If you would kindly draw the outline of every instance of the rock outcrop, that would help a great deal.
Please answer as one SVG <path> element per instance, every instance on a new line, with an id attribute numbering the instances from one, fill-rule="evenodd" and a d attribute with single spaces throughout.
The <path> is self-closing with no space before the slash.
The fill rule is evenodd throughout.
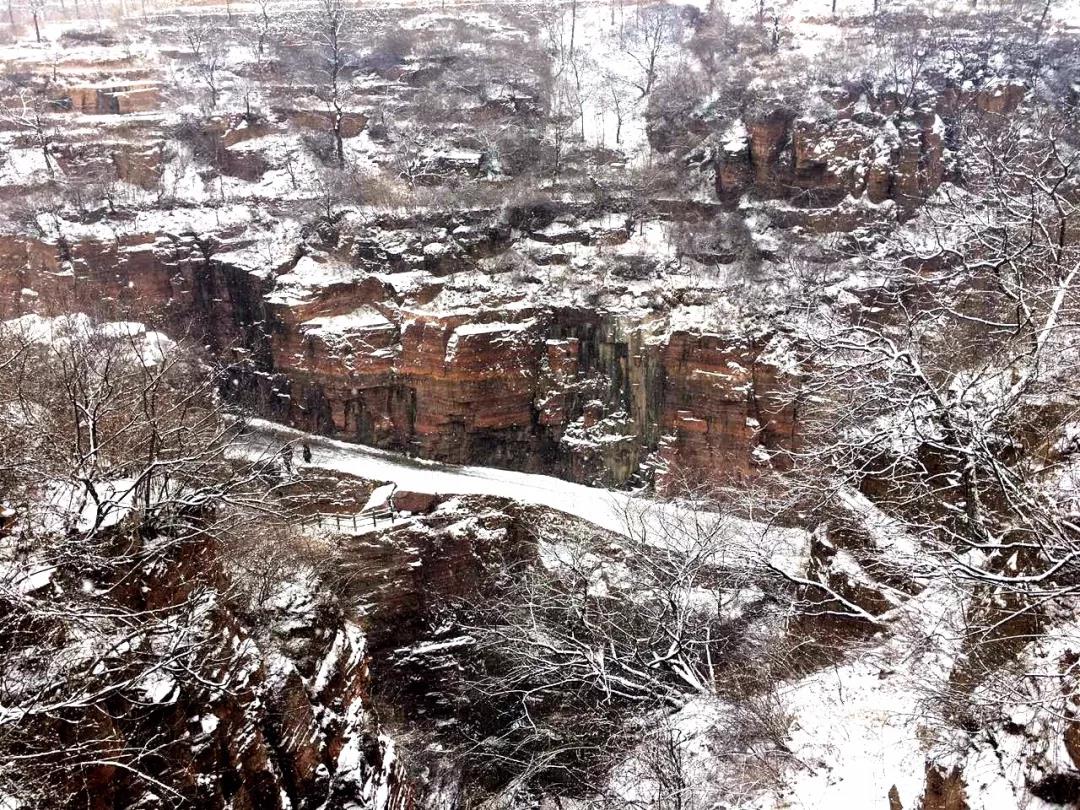
<path id="1" fill-rule="evenodd" d="M 783 372 L 760 358 L 765 346 L 734 336 L 681 333 L 657 336 L 647 327 L 627 326 L 616 316 L 562 308 L 514 308 L 448 315 L 374 308 L 298 322 L 291 310 L 275 309 L 275 371 L 286 377 L 290 421 L 307 429 L 457 463 L 484 463 L 562 475 L 572 479 L 619 485 L 626 482 L 650 456 L 666 470 L 683 469 L 715 478 L 747 476 L 770 457 L 763 451 L 790 448 L 795 437 L 794 409 L 783 403 Z"/>
<path id="2" fill-rule="evenodd" d="M 57 753 L 38 753 L 35 768 L 46 767 L 42 796 L 69 796 L 67 803 L 39 805 L 97 810 L 161 806 L 163 790 L 174 800 L 210 810 L 301 810 L 308 807 L 409 810 L 414 794 L 406 773 L 372 715 L 367 639 L 361 627 L 316 597 L 318 583 L 299 579 L 277 585 L 257 627 L 251 623 L 248 608 L 230 596 L 230 583 L 215 538 L 188 544 L 159 537 L 146 541 L 155 561 L 104 585 L 103 615 L 162 617 L 160 627 L 151 618 L 141 634 L 126 628 L 128 641 L 95 654 L 98 665 L 83 673 L 90 698 L 67 701 L 54 712 L 28 712 L 19 730 L 55 743 Z M 94 587 L 87 570 L 67 571 L 61 566 L 52 571 L 50 581 L 27 592 L 27 599 L 48 602 L 60 588 Z M 108 668 L 131 674 L 115 683 L 97 681 Z M 25 639 L 8 637 L 10 655 L 26 655 Z M 81 663 L 77 652 L 64 648 L 73 668 Z M 162 654 L 155 667 L 142 657 Z M 130 537 L 117 546 L 130 553 Z"/>
<path id="3" fill-rule="evenodd" d="M 978 92 L 962 91 L 950 84 L 928 101 L 899 98 L 895 93 L 837 92 L 826 116 L 799 116 L 785 105 L 749 114 L 729 125 L 716 152 L 716 192 L 721 199 L 734 203 L 750 190 L 759 197 L 788 200 L 797 209 L 835 209 L 849 198 L 862 200 L 874 207 L 889 200 L 907 214 L 934 192 L 945 178 L 949 126 L 954 126 L 961 113 L 1004 115 L 1016 110 L 1028 89 L 1018 81 Z M 861 218 L 848 211 L 846 217 L 821 218 L 806 214 L 799 223 L 819 232 L 851 230 L 873 214 L 873 207 Z"/>
<path id="4" fill-rule="evenodd" d="M 49 237 L 5 236 L 0 241 L 0 259 L 12 270 L 0 279 L 0 316 L 108 308 L 195 340 L 234 371 L 225 391 L 269 416 L 315 432 L 456 463 L 478 463 L 550 473 L 581 481 L 621 486 L 638 474 L 669 484 L 686 471 L 715 482 L 750 475 L 796 441 L 795 412 L 783 399 L 789 373 L 771 335 L 752 340 L 743 335 L 668 329 L 662 319 L 647 321 L 586 307 L 480 299 L 478 305 L 447 310 L 424 303 L 443 290 L 447 262 L 472 263 L 498 249 L 500 227 L 447 223 L 462 232 L 445 251 L 406 241 L 389 257 L 385 238 L 375 247 L 348 230 L 337 239 L 334 252 L 281 258 L 281 267 L 252 267 L 245 257 L 252 224 L 243 209 L 227 208 L 216 211 L 162 215 L 152 223 L 156 230 L 59 225 Z M 398 272 L 372 272 L 367 266 L 395 268 Z"/>

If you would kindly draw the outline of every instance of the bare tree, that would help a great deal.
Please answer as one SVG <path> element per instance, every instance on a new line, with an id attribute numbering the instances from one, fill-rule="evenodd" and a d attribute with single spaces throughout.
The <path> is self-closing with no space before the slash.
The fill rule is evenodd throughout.
<path id="1" fill-rule="evenodd" d="M 558 543 L 542 543 L 538 561 L 503 573 L 482 600 L 468 609 L 465 629 L 476 640 L 485 671 L 470 687 L 506 713 L 504 731 L 480 743 L 480 751 L 502 774 L 513 774 L 512 791 L 543 775 L 586 790 L 599 791 L 603 771 L 637 742 L 637 728 L 697 700 L 716 701 L 724 694 L 749 695 L 769 683 L 764 658 L 753 676 L 747 666 L 747 635 L 739 627 L 741 608 L 749 592 L 786 591 L 789 584 L 762 563 L 777 540 L 708 509 L 701 501 L 654 511 L 628 511 L 629 538 L 613 539 L 586 534 L 570 535 Z M 666 802 L 676 794 L 661 787 Z"/>
<path id="2" fill-rule="evenodd" d="M 270 0 L 258 0 L 255 21 L 255 32 L 256 36 L 253 48 L 257 63 L 261 65 L 266 55 L 270 42 L 274 26 L 273 20 L 270 14 Z"/>
<path id="3" fill-rule="evenodd" d="M 427 157 L 430 153 L 432 138 L 432 130 L 418 122 L 410 122 L 395 129 L 395 146 L 393 159 L 391 164 L 398 177 L 404 179 L 411 189 L 428 177 L 429 169 Z"/>
<path id="4" fill-rule="evenodd" d="M 0 119 L 19 129 L 30 133 L 37 149 L 41 152 L 49 177 L 55 178 L 55 159 L 52 154 L 52 145 L 56 137 L 57 129 L 52 115 L 57 112 L 55 104 L 42 90 L 18 87 L 11 89 L 8 95 L 10 100 L 0 105 Z"/>
<path id="5" fill-rule="evenodd" d="M 681 32 L 681 23 L 676 8 L 666 3 L 660 3 L 655 5 L 639 6 L 631 27 L 627 31 L 624 40 L 624 50 L 638 65 L 641 75 L 636 84 L 642 99 L 650 93 L 656 81 L 660 67 L 664 58 L 678 38 Z"/>
<path id="6" fill-rule="evenodd" d="M 34 26 L 36 40 L 39 44 L 41 41 L 40 20 L 43 18 L 45 9 L 45 0 L 30 0 L 29 5 L 29 9 L 31 13 Z"/>
<path id="7" fill-rule="evenodd" d="M 557 179 L 562 171 L 568 142 L 573 136 L 573 126 L 577 116 L 578 106 L 571 86 L 564 82 L 557 82 L 549 99 L 549 106 L 545 118 L 544 139 L 550 158 L 551 175 Z"/>
<path id="8" fill-rule="evenodd" d="M 196 60 L 200 60 L 207 44 L 214 36 L 214 30 L 212 22 L 206 16 L 199 15 L 186 15 L 182 18 L 181 27 L 181 33 L 186 44 Z"/>
<path id="9" fill-rule="evenodd" d="M 201 563 L 210 548 L 258 516 L 274 514 L 275 463 L 257 456 L 249 462 L 240 441 L 242 423 L 223 419 L 214 391 L 214 380 L 164 336 L 127 323 L 100 325 L 81 315 L 51 321 L 31 316 L 5 325 L 0 333 L 0 377 L 3 381 L 0 468 L 7 521 L 0 540 L 0 634 L 6 649 L 0 668 L 0 785 L 6 794 L 33 797 L 35 807 L 59 806 L 107 774 L 144 786 L 168 805 L 183 799 L 183 782 L 160 768 L 171 744 L 169 735 L 150 733 L 136 743 L 126 735 L 184 691 L 211 701 L 224 695 L 234 669 L 244 660 L 231 643 L 223 644 L 215 594 L 222 584 Z"/>
<path id="10" fill-rule="evenodd" d="M 348 73 L 354 65 L 354 58 L 348 43 L 348 37 L 353 24 L 352 14 L 340 0 L 319 0 L 313 24 L 316 33 L 317 59 L 316 69 L 321 78 L 320 97 L 327 106 L 330 118 L 330 131 L 333 138 L 336 159 L 339 166 L 344 166 L 343 121 L 348 82 Z"/>
<path id="11" fill-rule="evenodd" d="M 553 57 L 553 67 L 547 82 L 547 95 L 546 137 L 553 155 L 553 175 L 558 176 L 561 166 L 565 143 L 575 123 L 579 125 L 581 138 L 585 136 L 585 119 L 584 112 L 589 88 L 583 86 L 581 78 L 589 58 L 588 54 L 574 48 L 576 25 L 576 5 L 571 8 L 569 29 L 561 11 L 549 15 L 545 22 L 544 31 L 548 47 Z"/>
<path id="12" fill-rule="evenodd" d="M 604 89 L 606 105 L 615 115 L 616 125 L 614 136 L 616 146 L 622 143 L 622 132 L 625 114 L 633 100 L 626 98 L 627 84 L 617 73 L 609 72 L 604 76 Z"/>
<path id="13" fill-rule="evenodd" d="M 206 39 L 201 48 L 197 59 L 196 68 L 200 77 L 210 93 L 210 108 L 214 109 L 217 105 L 221 89 L 221 70 L 224 64 L 226 53 L 220 39 L 211 33 Z"/>
<path id="14" fill-rule="evenodd" d="M 1070 498 L 1064 498 L 1055 482 L 1074 465 L 1065 427 L 1075 418 L 1069 390 L 1080 367 L 1078 344 L 1080 245 L 1077 241 L 1078 157 L 1063 144 L 1053 118 L 1042 118 L 1039 126 L 990 120 L 964 133 L 963 187 L 949 186 L 920 214 L 918 231 L 899 231 L 887 253 L 875 255 L 871 265 L 885 280 L 853 320 L 838 316 L 810 330 L 812 349 L 804 359 L 814 371 L 803 391 L 803 416 L 811 446 L 797 466 L 818 479 L 806 485 L 826 504 L 842 486 L 870 492 L 876 504 L 923 543 L 940 574 L 955 577 L 971 596 L 972 650 L 953 677 L 965 681 L 1017 652 L 1040 624 L 1049 604 L 1072 598 L 1080 584 L 1080 537 Z"/>
<path id="15" fill-rule="evenodd" d="M 220 33 L 210 18 L 200 14 L 183 16 L 181 27 L 183 37 L 195 61 L 195 70 L 201 82 L 206 86 L 210 96 L 210 109 L 216 108 L 220 92 L 221 71 L 226 60 L 226 50 Z"/>

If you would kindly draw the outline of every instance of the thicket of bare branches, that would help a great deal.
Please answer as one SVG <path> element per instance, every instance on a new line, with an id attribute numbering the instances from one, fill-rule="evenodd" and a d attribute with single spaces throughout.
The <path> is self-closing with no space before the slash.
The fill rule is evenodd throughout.
<path id="1" fill-rule="evenodd" d="M 53 322 L 27 317 L 0 331 L 0 478 L 4 497 L 0 552 L 0 791 L 35 799 L 41 807 L 61 806 L 70 799 L 95 795 L 108 782 L 138 785 L 168 805 L 190 796 L 191 787 L 172 768 L 170 756 L 182 738 L 176 729 L 158 726 L 159 708 L 183 695 L 211 704 L 225 693 L 238 668 L 252 665 L 252 655 L 223 611 L 222 594 L 228 586 L 216 556 L 232 535 L 258 524 L 269 527 L 278 515 L 276 460 L 245 460 L 238 442 L 242 424 L 224 419 L 209 372 L 168 339 L 130 324 L 100 324 L 75 316 Z"/>
<path id="2" fill-rule="evenodd" d="M 476 640 L 475 658 L 467 668 L 466 691 L 477 736 L 474 769 L 484 780 L 500 784 L 500 796 L 522 796 L 539 786 L 606 804 L 610 771 L 624 761 L 656 764 L 662 802 L 649 807 L 673 807 L 678 793 L 663 786 L 673 775 L 668 766 L 683 758 L 670 717 L 697 704 L 711 708 L 724 703 L 732 717 L 756 707 L 761 724 L 742 723 L 741 733 L 717 742 L 717 756 L 779 763 L 785 756 L 782 727 L 787 722 L 773 688 L 791 668 L 785 646 L 774 631 L 789 605 L 790 584 L 763 563 L 764 542 L 695 503 L 658 517 L 626 516 L 634 530 L 627 539 L 579 532 L 557 543 L 541 542 L 538 560 L 500 572 L 479 601 L 465 607 L 463 629 Z"/>
<path id="3" fill-rule="evenodd" d="M 885 250 L 867 258 L 867 269 L 883 278 L 856 310 L 825 317 L 815 308 L 800 415 L 808 445 L 800 460 L 803 494 L 827 504 L 843 486 L 860 489 L 927 548 L 934 576 L 951 576 L 972 596 L 966 657 L 951 677 L 961 691 L 1009 661 L 1080 588 L 1080 534 L 1070 488 L 1073 467 L 1071 439 L 1076 416 L 1075 378 L 1080 368 L 1077 281 L 1080 270 L 1078 157 L 1062 139 L 1058 122 L 1048 116 L 1034 120 L 984 121 L 963 133 L 962 183 L 944 187 L 909 227 L 900 231 Z"/>

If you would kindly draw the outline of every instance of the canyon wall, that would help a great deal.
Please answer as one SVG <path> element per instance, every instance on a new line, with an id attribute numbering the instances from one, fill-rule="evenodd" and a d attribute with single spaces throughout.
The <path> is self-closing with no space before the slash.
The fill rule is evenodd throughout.
<path id="1" fill-rule="evenodd" d="M 154 544 L 154 562 L 119 574 L 107 567 L 109 601 L 101 613 L 127 617 L 167 617 L 142 634 L 108 637 L 143 640 L 113 645 L 83 677 L 96 702 L 81 699 L 59 702 L 54 710 L 31 713 L 26 722 L 41 739 L 53 741 L 58 755 L 38 754 L 48 769 L 39 806 L 108 810 L 176 804 L 236 810 L 294 810 L 363 807 L 372 810 L 411 810 L 415 793 L 389 739 L 380 732 L 370 694 L 369 650 L 365 630 L 322 593 L 321 583 L 301 575 L 274 583 L 279 586 L 257 605 L 241 601 L 216 537 L 190 542 L 157 536 L 145 543 Z M 49 599 L 55 588 L 88 588 L 87 570 L 52 568 L 53 582 L 36 583 L 26 591 L 34 599 Z M 132 536 L 122 536 L 115 545 L 134 555 Z M 69 632 L 73 638 L 101 639 L 90 631 Z M 25 651 L 16 643 L 7 651 L 14 658 Z M 153 668 L 143 656 L 163 655 Z M 78 654 L 65 647 L 64 654 L 78 662 Z M 48 803 L 57 796 L 71 797 L 64 803 Z"/>
<path id="2" fill-rule="evenodd" d="M 230 370 L 225 393 L 262 414 L 319 433 L 453 463 L 493 465 L 552 474 L 584 482 L 613 485 L 649 478 L 672 485 L 684 472 L 713 483 L 749 475 L 795 441 L 795 413 L 782 397 L 786 377 L 766 354 L 780 339 L 768 334 L 752 338 L 733 330 L 674 329 L 661 319 L 645 320 L 586 306 L 482 299 L 478 305 L 448 309 L 426 304 L 444 285 L 447 262 L 473 260 L 503 237 L 497 228 L 467 243 L 460 258 L 445 257 L 402 293 L 402 280 L 416 273 L 374 273 L 357 267 L 357 247 L 345 236 L 337 237 L 335 253 L 286 257 L 282 266 L 253 268 L 239 259 L 249 241 L 243 222 L 224 217 L 221 225 L 197 233 L 190 225 L 169 223 L 156 232 L 124 231 L 107 239 L 98 233 L 0 237 L 0 261 L 13 270 L 0 279 L 0 317 L 82 310 L 142 320 L 201 344 Z M 376 256 L 379 265 L 394 270 L 393 259 Z"/>

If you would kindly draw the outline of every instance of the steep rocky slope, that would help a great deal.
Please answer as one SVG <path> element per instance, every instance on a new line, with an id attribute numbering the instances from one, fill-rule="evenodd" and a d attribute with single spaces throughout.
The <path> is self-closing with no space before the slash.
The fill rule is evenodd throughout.
<path id="1" fill-rule="evenodd" d="M 394 218 L 347 215 L 337 221 L 330 236 L 279 247 L 287 255 L 264 257 L 280 234 L 266 234 L 248 212 L 236 206 L 212 211 L 178 211 L 111 226 L 45 222 L 49 237 L 7 237 L 10 266 L 25 268 L 7 275 L 6 315 L 114 307 L 207 342 L 224 361 L 247 356 L 238 370 L 262 412 L 313 430 L 460 463 L 487 461 L 564 475 L 573 479 L 622 485 L 645 463 L 720 469 L 735 477 L 768 460 L 754 451 L 794 447 L 793 410 L 778 403 L 785 372 L 784 339 L 756 327 L 748 335 L 737 325 L 702 334 L 698 304 L 680 305 L 678 299 L 700 299 L 693 289 L 666 291 L 672 275 L 656 278 L 662 262 L 648 254 L 648 244 L 623 215 L 605 214 L 608 231 L 556 222 L 515 237 L 499 211 Z M 548 292 L 594 254 L 613 267 L 595 281 L 616 301 L 651 295 L 673 300 L 674 314 L 645 314 L 635 305 L 596 306 L 578 298 L 552 302 Z M 560 249 L 576 251 L 575 265 L 545 270 L 547 281 L 521 284 L 520 275 L 504 262 L 507 252 L 546 243 L 547 233 L 561 229 Z M 619 282 L 620 266 L 642 264 L 653 282 Z M 670 225 L 653 220 L 646 235 L 665 239 Z M 384 267 L 387 247 L 393 249 L 393 263 Z M 573 282 L 587 292 L 589 281 Z"/>
<path id="2" fill-rule="evenodd" d="M 0 52 L 0 312 L 4 338 L 0 473 L 23 476 L 0 494 L 0 651 L 10 655 L 1 678 L 0 740 L 20 757 L 44 739 L 103 754 L 46 758 L 43 781 L 72 807 L 407 808 L 858 807 L 945 809 L 1066 807 L 1080 802 L 1076 595 L 1074 334 L 1008 319 L 1048 309 L 1071 329 L 1080 66 L 1075 1 L 957 9 L 876 2 L 371 2 L 229 3 L 15 7 Z M 34 524 L 29 516 L 54 506 L 55 471 L 32 466 L 74 447 L 69 484 L 106 493 L 145 457 L 156 467 L 155 443 L 87 471 L 80 441 L 34 441 L 74 408 L 61 395 L 30 409 L 21 394 L 35 376 L 14 374 L 28 342 L 65 360 L 70 336 L 50 331 L 51 317 L 74 313 L 108 321 L 110 339 L 189 343 L 217 387 L 199 391 L 195 408 L 222 405 L 236 420 L 230 465 L 260 457 L 257 479 L 289 515 L 284 535 L 251 512 L 241 546 L 202 528 L 195 544 L 125 517 L 104 533 L 75 522 Z M 195 656 L 170 624 L 161 634 L 185 652 L 145 671 L 162 645 L 118 643 L 117 671 L 144 666 L 108 698 L 36 713 L 24 676 L 70 663 L 74 682 L 98 676 L 82 636 L 54 618 L 59 604 L 107 639 L 194 611 Z M 511 477 L 510 470 L 631 491 L 591 509 L 604 493 Z M 377 484 L 398 483 L 395 515 L 362 509 Z M 49 797 L 0 796 L 2 810 L 49 806 Z M 837 367 L 838 347 L 865 359 L 883 346 L 887 361 Z M 392 451 L 376 458 L 319 436 Z M 244 423 L 249 415 L 292 426 L 295 432 Z M 545 491 L 528 505 L 511 500 L 530 486 Z M 415 457 L 487 470 L 412 464 Z M 14 756 L 0 776 L 23 779 Z"/>

